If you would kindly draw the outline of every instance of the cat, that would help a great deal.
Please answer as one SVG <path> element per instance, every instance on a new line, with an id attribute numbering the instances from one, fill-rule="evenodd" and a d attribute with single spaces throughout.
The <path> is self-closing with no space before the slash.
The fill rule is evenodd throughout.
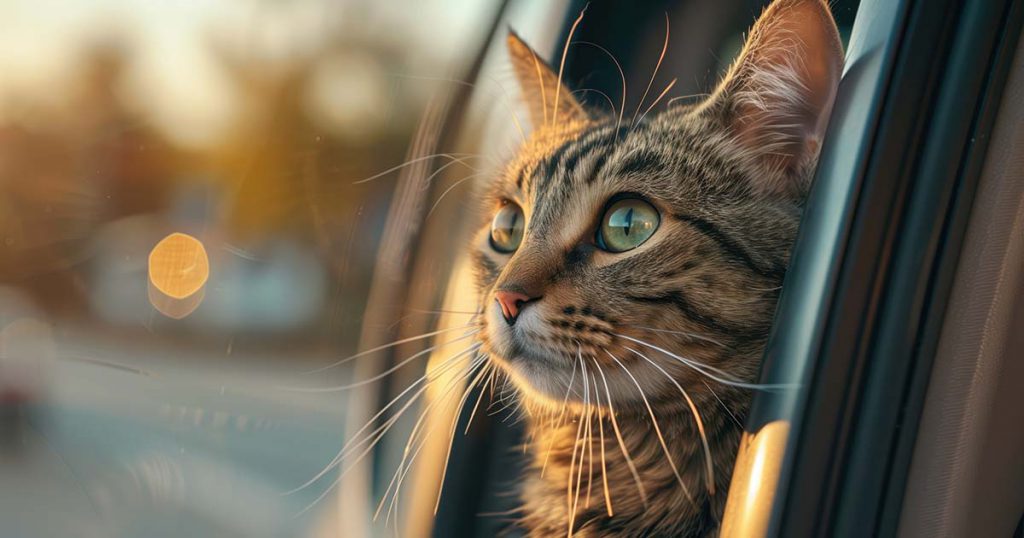
<path id="1" fill-rule="evenodd" d="M 842 44 L 825 0 L 777 0 L 765 9 L 750 32 L 743 49 L 716 89 L 700 103 L 676 105 L 634 123 L 586 109 L 560 80 L 558 74 L 513 32 L 507 40 L 509 55 L 534 130 L 500 175 L 487 185 L 483 203 L 485 217 L 470 249 L 480 298 L 479 348 L 509 381 L 527 417 L 531 461 L 521 484 L 522 516 L 518 524 L 532 536 L 704 536 L 717 534 L 743 424 L 779 293 L 842 68 Z"/>

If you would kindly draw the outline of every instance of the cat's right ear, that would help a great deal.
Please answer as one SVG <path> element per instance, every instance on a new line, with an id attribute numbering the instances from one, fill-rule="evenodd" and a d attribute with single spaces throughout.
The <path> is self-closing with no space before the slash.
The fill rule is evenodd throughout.
<path id="1" fill-rule="evenodd" d="M 537 128 L 545 125 L 582 121 L 589 119 L 586 112 L 572 94 L 568 87 L 561 83 L 557 73 L 510 28 L 507 40 L 507 46 L 512 66 L 533 126 Z"/>
<path id="2" fill-rule="evenodd" d="M 710 109 L 717 111 L 741 149 L 761 170 L 758 188 L 770 191 L 803 191 L 807 186 L 799 184 L 809 177 L 806 168 L 815 163 L 842 71 L 843 50 L 837 29 L 825 0 L 775 0 L 762 14 L 752 29 L 741 53 L 708 103 Z"/>

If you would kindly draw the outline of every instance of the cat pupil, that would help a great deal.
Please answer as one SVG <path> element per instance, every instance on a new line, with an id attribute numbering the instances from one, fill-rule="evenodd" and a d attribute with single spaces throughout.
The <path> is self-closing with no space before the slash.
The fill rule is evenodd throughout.
<path id="1" fill-rule="evenodd" d="M 509 253 L 517 249 L 521 241 L 525 222 L 520 224 L 520 217 L 524 217 L 521 210 L 517 205 L 509 203 L 498 210 L 492 222 L 490 238 L 491 244 L 494 249 L 503 253 Z"/>

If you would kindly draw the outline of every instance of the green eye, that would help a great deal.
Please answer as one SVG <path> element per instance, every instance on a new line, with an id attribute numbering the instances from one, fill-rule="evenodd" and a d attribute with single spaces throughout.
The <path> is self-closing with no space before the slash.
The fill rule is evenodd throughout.
<path id="1" fill-rule="evenodd" d="M 514 252 L 520 244 L 524 233 L 525 219 L 521 208 L 516 204 L 509 202 L 500 208 L 493 218 L 491 226 L 490 239 L 491 246 L 498 252 L 507 253 Z"/>
<path id="2" fill-rule="evenodd" d="M 596 237 L 597 246 L 605 250 L 617 253 L 627 251 L 638 247 L 653 235 L 660 223 L 660 216 L 657 210 L 650 204 L 643 200 L 636 198 L 628 198 L 617 201 L 606 210 Z"/>

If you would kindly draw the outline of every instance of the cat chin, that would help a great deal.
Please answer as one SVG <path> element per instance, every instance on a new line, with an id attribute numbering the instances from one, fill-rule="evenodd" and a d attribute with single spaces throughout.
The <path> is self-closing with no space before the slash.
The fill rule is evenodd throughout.
<path id="1" fill-rule="evenodd" d="M 514 355 L 511 359 L 492 354 L 489 356 L 509 377 L 512 382 L 528 401 L 546 406 L 561 408 L 566 399 L 566 393 L 569 383 L 573 376 L 571 365 L 567 364 L 567 369 L 555 364 L 553 359 L 532 357 L 521 354 Z M 568 396 L 570 400 L 582 399 L 582 395 L 575 394 L 580 387 L 578 378 L 573 387 L 573 393 Z"/>
<path id="2" fill-rule="evenodd" d="M 553 372 L 549 367 L 528 361 L 519 360 L 514 362 L 505 369 L 515 386 L 522 392 L 524 397 L 530 402 L 552 410 L 560 410 L 566 402 L 566 392 L 571 373 L 565 372 Z M 573 389 L 573 393 L 569 395 L 569 402 L 582 401 L 582 395 L 577 395 Z M 578 388 L 580 383 L 576 383 L 574 389 Z"/>

